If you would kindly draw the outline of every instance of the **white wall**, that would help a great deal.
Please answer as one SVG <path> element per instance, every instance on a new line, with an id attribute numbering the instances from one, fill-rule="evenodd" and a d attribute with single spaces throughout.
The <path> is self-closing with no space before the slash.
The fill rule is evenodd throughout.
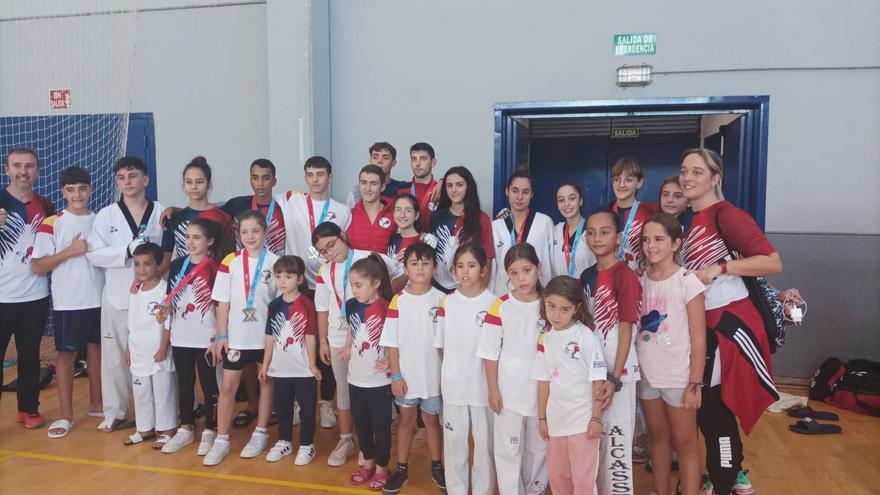
<path id="1" fill-rule="evenodd" d="M 407 147 L 420 139 L 432 143 L 438 154 L 438 172 L 457 164 L 469 165 L 478 180 L 484 210 L 491 207 L 493 170 L 493 105 L 498 102 L 770 94 L 767 218 L 768 231 L 880 233 L 880 169 L 876 141 L 880 133 L 880 70 L 769 72 L 741 72 L 658 76 L 648 88 L 622 89 L 613 84 L 617 65 L 650 62 L 656 71 L 766 67 L 880 66 L 880 4 L 873 0 L 852 1 L 845 6 L 822 2 L 767 2 L 756 0 L 723 3 L 691 1 L 675 3 L 636 1 L 625 4 L 574 1 L 536 2 L 527 0 L 476 2 L 395 1 L 330 3 L 333 156 L 337 183 L 354 184 L 354 172 L 367 158 L 367 147 L 375 140 L 388 140 L 400 150 L 396 178 L 408 176 Z M 648 57 L 613 57 L 613 33 L 657 32 L 657 55 Z"/>
<path id="2" fill-rule="evenodd" d="M 206 156 L 215 173 L 213 199 L 218 200 L 248 193 L 248 167 L 253 158 L 269 156 L 268 83 L 265 4 L 227 7 L 145 12 L 140 14 L 139 21 L 132 112 L 153 112 L 155 120 L 159 200 L 165 204 L 185 205 L 187 201 L 181 189 L 181 168 L 198 153 Z"/>

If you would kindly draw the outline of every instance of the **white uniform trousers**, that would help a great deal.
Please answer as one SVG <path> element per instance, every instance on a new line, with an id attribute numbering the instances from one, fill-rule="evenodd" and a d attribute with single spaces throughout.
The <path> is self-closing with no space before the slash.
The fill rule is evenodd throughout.
<path id="1" fill-rule="evenodd" d="M 155 429 L 159 431 L 167 431 L 176 428 L 178 424 L 177 393 L 177 385 L 175 372 L 157 371 L 153 375 L 145 377 L 132 376 L 133 393 L 137 431 L 146 432 Z"/>
<path id="2" fill-rule="evenodd" d="M 115 419 L 125 419 L 129 408 L 131 386 L 132 382 L 128 366 L 125 365 L 125 353 L 128 341 L 128 309 L 116 309 L 105 300 L 102 304 L 101 311 L 101 383 L 104 418 L 108 421 Z"/>
<path id="3" fill-rule="evenodd" d="M 614 395 L 611 407 L 603 414 L 604 432 L 600 453 L 598 479 L 597 478 L 598 490 L 599 495 L 634 494 L 633 481 L 632 456 L 633 433 L 635 420 L 636 394 L 636 382 L 623 383 L 622 389 Z"/>
<path id="4" fill-rule="evenodd" d="M 543 494 L 548 486 L 545 443 L 540 436 L 537 416 L 524 416 L 503 407 L 501 413 L 494 418 L 494 453 L 499 492 L 503 495 Z"/>
<path id="5" fill-rule="evenodd" d="M 493 459 L 493 412 L 487 407 L 447 404 L 443 404 L 443 422 L 444 462 L 447 492 L 450 495 L 491 495 L 495 493 L 495 471 Z M 469 433 L 473 438 L 474 449 L 473 458 L 473 466 L 469 468 Z"/>

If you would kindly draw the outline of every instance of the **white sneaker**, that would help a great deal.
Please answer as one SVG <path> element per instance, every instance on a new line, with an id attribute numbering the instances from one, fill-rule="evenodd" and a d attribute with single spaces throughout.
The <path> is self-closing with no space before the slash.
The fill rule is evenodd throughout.
<path id="1" fill-rule="evenodd" d="M 320 425 L 322 428 L 329 429 L 334 428 L 337 424 L 337 417 L 331 401 L 319 401 L 320 419 Z"/>
<path id="2" fill-rule="evenodd" d="M 253 458 L 259 456 L 267 446 L 268 442 L 268 433 L 255 430 L 250 439 L 240 453 L 240 457 L 245 458 Z"/>
<path id="3" fill-rule="evenodd" d="M 173 437 L 162 447 L 161 452 L 168 454 L 177 452 L 186 446 L 194 442 L 195 435 L 193 431 L 181 428 L 179 428 Z"/>
<path id="4" fill-rule="evenodd" d="M 204 429 L 201 438 L 197 451 L 197 455 L 201 456 L 205 456 L 211 449 L 214 443 L 217 436 L 216 431 L 208 429 Z"/>
<path id="5" fill-rule="evenodd" d="M 289 455 L 292 453 L 292 446 L 291 442 L 282 440 L 278 440 L 274 446 L 270 449 L 265 459 L 270 462 L 276 462 Z"/>
<path id="6" fill-rule="evenodd" d="M 229 440 L 217 438 L 203 459 L 203 464 L 207 466 L 213 466 L 219 464 L 228 453 L 230 448 Z"/>
<path id="7" fill-rule="evenodd" d="M 337 445 L 328 457 L 328 465 L 335 467 L 343 466 L 354 453 L 355 449 L 352 439 L 340 439 Z"/>
<path id="8" fill-rule="evenodd" d="M 300 407 L 298 403 L 295 403 L 294 405 L 292 425 L 297 426 L 295 425 L 299 425 L 301 421 L 300 416 Z"/>
<path id="9" fill-rule="evenodd" d="M 295 465 L 299 466 L 303 466 L 307 465 L 312 462 L 312 461 L 316 455 L 316 450 L 313 444 L 306 446 L 300 446 L 297 454 L 295 460 Z"/>

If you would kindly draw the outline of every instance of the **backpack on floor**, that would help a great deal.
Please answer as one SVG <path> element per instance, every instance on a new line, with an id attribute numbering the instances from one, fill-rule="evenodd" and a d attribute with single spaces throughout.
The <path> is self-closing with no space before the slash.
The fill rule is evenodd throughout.
<path id="1" fill-rule="evenodd" d="M 829 357 L 814 374 L 811 381 L 809 395 L 811 399 L 823 401 L 831 405 L 845 409 L 880 417 L 880 363 L 863 359 L 857 359 L 844 363 L 835 357 Z"/>

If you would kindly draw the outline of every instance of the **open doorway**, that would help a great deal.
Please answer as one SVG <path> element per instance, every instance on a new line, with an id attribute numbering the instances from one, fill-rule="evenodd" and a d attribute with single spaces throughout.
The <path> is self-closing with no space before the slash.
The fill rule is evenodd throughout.
<path id="1" fill-rule="evenodd" d="M 577 182 L 585 192 L 584 212 L 612 202 L 611 171 L 614 161 L 622 157 L 632 157 L 641 161 L 645 174 L 645 183 L 639 195 L 644 201 L 656 201 L 662 179 L 679 172 L 681 152 L 688 148 L 704 146 L 719 152 L 724 160 L 724 192 L 726 199 L 750 213 L 763 229 L 766 182 L 767 125 L 769 96 L 606 101 L 505 103 L 495 106 L 495 175 L 494 202 L 496 211 L 507 205 L 504 190 L 507 178 L 518 166 L 528 166 L 535 179 L 534 207 L 560 221 L 555 202 L 555 188 L 565 181 Z"/>

